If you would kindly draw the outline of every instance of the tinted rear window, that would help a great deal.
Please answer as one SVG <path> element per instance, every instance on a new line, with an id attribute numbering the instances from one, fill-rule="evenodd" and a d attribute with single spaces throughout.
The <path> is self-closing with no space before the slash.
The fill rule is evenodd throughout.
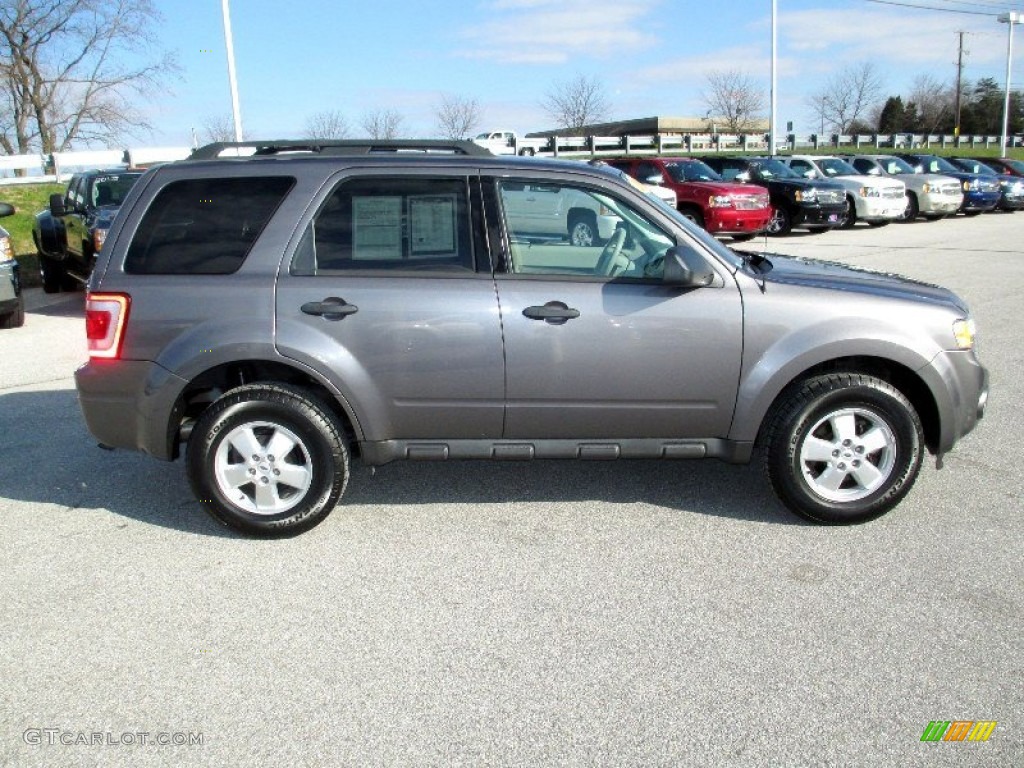
<path id="1" fill-rule="evenodd" d="M 144 215 L 129 247 L 125 263 L 126 272 L 138 274 L 229 274 L 239 268 L 268 221 L 295 181 L 289 176 L 185 180 L 170 183 L 159 192 Z"/>

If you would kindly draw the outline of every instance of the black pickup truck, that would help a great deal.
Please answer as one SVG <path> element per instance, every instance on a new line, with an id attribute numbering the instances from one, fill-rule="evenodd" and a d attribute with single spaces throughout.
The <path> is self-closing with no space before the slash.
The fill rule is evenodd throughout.
<path id="1" fill-rule="evenodd" d="M 50 293 L 75 289 L 87 281 L 111 223 L 125 196 L 143 172 L 124 170 L 92 170 L 73 175 L 65 193 L 51 195 L 49 209 L 36 214 L 33 230 L 33 237 L 39 256 L 39 265 L 44 291 Z"/>

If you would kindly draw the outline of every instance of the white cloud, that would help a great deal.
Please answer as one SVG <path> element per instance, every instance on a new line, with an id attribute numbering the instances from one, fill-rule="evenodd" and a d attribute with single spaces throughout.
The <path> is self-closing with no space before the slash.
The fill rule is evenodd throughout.
<path id="1" fill-rule="evenodd" d="M 655 45 L 658 40 L 642 28 L 645 18 L 662 0 L 497 0 L 488 7 L 493 13 L 492 20 L 464 29 L 461 34 L 466 46 L 454 52 L 458 56 L 473 59 L 484 59 L 513 64 L 561 64 L 576 56 L 605 58 Z"/>

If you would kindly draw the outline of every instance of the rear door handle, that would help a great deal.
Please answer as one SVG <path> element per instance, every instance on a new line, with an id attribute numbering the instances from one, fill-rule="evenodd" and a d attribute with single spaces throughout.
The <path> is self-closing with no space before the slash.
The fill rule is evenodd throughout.
<path id="1" fill-rule="evenodd" d="M 565 303 L 556 301 L 551 301 L 542 306 L 530 306 L 523 310 L 522 314 L 529 319 L 542 320 L 550 324 L 562 325 L 570 319 L 574 319 L 580 317 L 580 312 L 576 309 L 568 307 Z"/>
<path id="2" fill-rule="evenodd" d="M 358 306 L 347 303 L 344 299 L 337 297 L 328 297 L 323 300 L 318 302 L 317 301 L 307 302 L 301 306 L 301 311 L 306 314 L 325 317 L 324 318 L 330 320 L 339 320 L 358 311 Z"/>

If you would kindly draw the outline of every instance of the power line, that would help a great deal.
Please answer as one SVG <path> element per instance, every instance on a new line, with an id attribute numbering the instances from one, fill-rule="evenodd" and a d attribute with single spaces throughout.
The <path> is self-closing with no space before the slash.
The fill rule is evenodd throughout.
<path id="1" fill-rule="evenodd" d="M 908 2 L 901 2 L 898 0 L 864 0 L 867 2 L 915 9 L 920 10 L 927 10 L 943 12 L 994 17 L 1000 15 L 1000 12 L 995 10 L 995 6 L 990 6 L 973 4 L 977 7 L 989 7 L 994 9 L 992 11 L 970 10 L 946 7 L 940 7 L 932 5 L 924 5 L 912 4 Z M 1001 5 L 1000 8 L 1005 9 L 1005 5 Z M 938 0 L 930 0 L 935 3 Z"/>

